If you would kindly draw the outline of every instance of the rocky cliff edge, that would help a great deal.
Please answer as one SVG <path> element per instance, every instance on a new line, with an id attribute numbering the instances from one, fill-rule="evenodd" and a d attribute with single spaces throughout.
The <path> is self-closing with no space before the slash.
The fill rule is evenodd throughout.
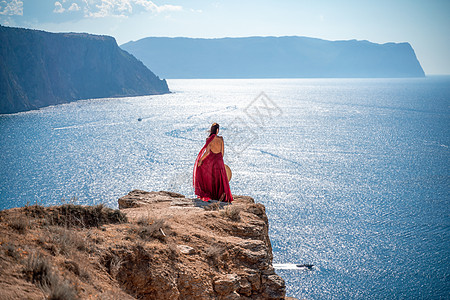
<path id="1" fill-rule="evenodd" d="M 21 112 L 83 99 L 136 96 L 162 94 L 169 93 L 167 82 L 157 76 L 133 56 L 119 48 L 114 38 L 107 36 L 103 36 L 80 33 L 52 33 L 43 31 L 0 26 L 0 114 Z"/>
<path id="2" fill-rule="evenodd" d="M 268 233 L 268 220 L 263 205 L 246 196 L 236 196 L 232 205 L 216 202 L 208 203 L 170 192 L 148 192 L 136 190 L 119 199 L 119 210 L 113 210 L 102 205 L 84 206 L 71 204 L 49 207 L 35 205 L 0 211 L 1 234 L 0 261 L 0 287 L 3 299 L 41 299 L 45 297 L 52 299 L 285 299 L 285 284 L 283 279 L 275 273 L 272 264 L 272 251 Z"/>

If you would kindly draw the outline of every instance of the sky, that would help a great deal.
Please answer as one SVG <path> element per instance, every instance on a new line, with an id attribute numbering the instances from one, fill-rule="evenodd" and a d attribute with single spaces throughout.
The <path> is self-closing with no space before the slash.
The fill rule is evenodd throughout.
<path id="1" fill-rule="evenodd" d="M 119 45 L 130 41 L 152 36 L 215 38 L 226 37 L 265 36 L 304 36 L 332 40 L 366 40 L 377 43 L 396 42 L 409 42 L 415 51 L 418 59 L 427 75 L 450 75 L 450 0 L 265 0 L 225 0 L 221 1 L 193 0 L 61 0 L 0 0 L 0 25 L 37 29 L 55 32 L 85 32 L 94 34 L 109 35 L 115 37 Z"/>

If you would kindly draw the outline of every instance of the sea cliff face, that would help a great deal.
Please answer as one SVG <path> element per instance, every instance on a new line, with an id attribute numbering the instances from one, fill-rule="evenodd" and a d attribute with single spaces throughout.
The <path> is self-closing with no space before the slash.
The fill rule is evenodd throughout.
<path id="1" fill-rule="evenodd" d="M 208 203 L 171 192 L 148 192 L 136 190 L 119 199 L 120 210 L 114 210 L 101 206 L 82 206 L 70 204 L 48 207 L 36 205 L 0 211 L 0 259 L 0 287 L 3 299 L 40 299 L 44 296 L 56 299 L 272 299 L 285 299 L 285 281 L 275 273 L 272 264 L 272 251 L 268 233 L 268 222 L 264 206 L 245 196 L 234 196 L 235 201 L 229 206 L 224 203 Z"/>
<path id="2" fill-rule="evenodd" d="M 183 38 L 150 37 L 124 44 L 120 47 L 134 55 L 155 72 L 166 78 L 337 78 L 424 77 L 424 72 L 415 54 L 413 49 L 409 43 L 394 43 L 378 44 L 365 41 L 350 40 L 346 41 L 330 41 L 312 38 L 295 36 L 283 37 L 256 37 L 205 39 Z"/>
<path id="3" fill-rule="evenodd" d="M 81 33 L 52 33 L 41 31 L 0 26 L 0 113 L 11 113 L 35 109 L 46 106 L 69 102 L 80 99 L 161 94 L 169 92 L 166 81 L 160 79 L 134 57 L 118 47 L 114 38 L 107 36 L 100 36 Z"/>

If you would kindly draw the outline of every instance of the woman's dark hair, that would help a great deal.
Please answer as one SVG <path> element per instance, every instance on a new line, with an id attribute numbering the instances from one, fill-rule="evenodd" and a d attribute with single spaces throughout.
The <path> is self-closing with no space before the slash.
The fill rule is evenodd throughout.
<path id="1" fill-rule="evenodd" d="M 217 132 L 219 129 L 219 124 L 215 123 L 213 123 L 210 129 L 210 135 L 208 136 L 214 135 L 212 134 L 217 134 Z"/>

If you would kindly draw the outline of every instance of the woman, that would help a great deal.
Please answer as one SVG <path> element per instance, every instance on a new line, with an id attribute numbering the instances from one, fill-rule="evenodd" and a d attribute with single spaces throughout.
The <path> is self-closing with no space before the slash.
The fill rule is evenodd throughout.
<path id="1" fill-rule="evenodd" d="M 224 145 L 223 138 L 217 135 L 219 131 L 219 124 L 215 123 L 211 126 L 209 138 L 208 136 L 205 144 L 198 155 L 194 166 L 193 183 L 196 195 L 204 201 L 208 201 L 212 199 L 229 202 L 233 201 L 223 160 L 224 150 Z"/>

